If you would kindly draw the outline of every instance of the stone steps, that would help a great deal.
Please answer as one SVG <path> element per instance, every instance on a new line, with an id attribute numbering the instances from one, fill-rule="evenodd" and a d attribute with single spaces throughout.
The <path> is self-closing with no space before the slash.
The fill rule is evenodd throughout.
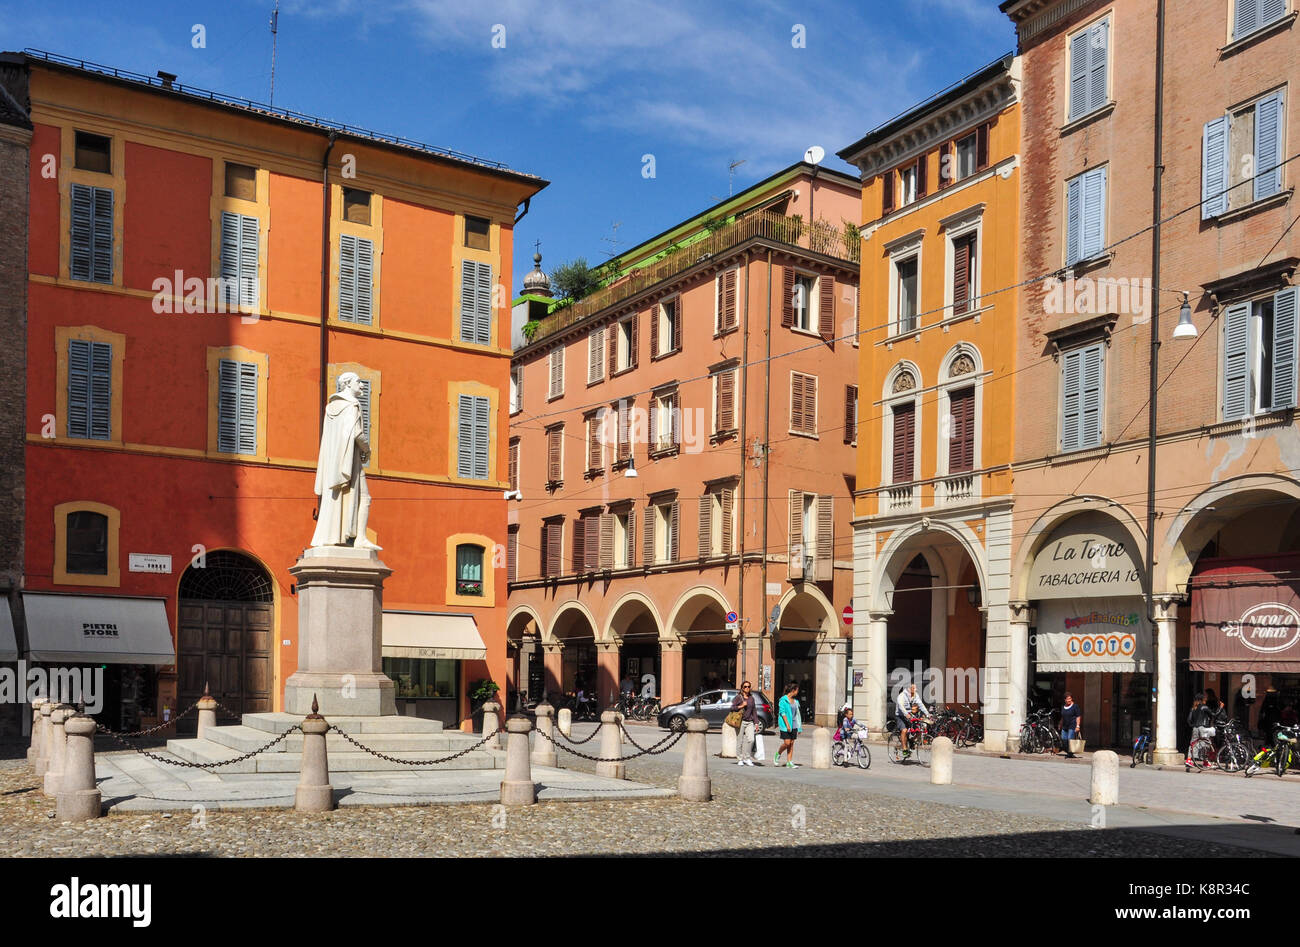
<path id="1" fill-rule="evenodd" d="M 354 731 L 349 734 L 372 749 L 403 756 L 422 757 L 447 754 L 478 742 L 480 736 L 457 733 L 358 733 Z M 207 731 L 206 740 L 243 753 L 253 751 L 275 738 L 275 733 L 242 725 L 216 727 Z M 304 737 L 302 733 L 292 733 L 265 753 L 301 752 Z M 326 735 L 326 745 L 329 753 L 357 751 L 343 736 L 331 732 Z"/>
<path id="2" fill-rule="evenodd" d="M 468 769 L 504 769 L 505 755 L 503 751 L 482 749 L 471 751 L 451 762 L 424 766 L 413 766 L 390 762 L 356 749 L 336 750 L 328 748 L 328 761 L 330 773 L 359 772 L 409 772 Z M 168 740 L 167 750 L 181 760 L 194 763 L 215 764 L 241 756 L 245 752 L 211 740 L 192 738 Z M 301 768 L 301 749 L 278 752 L 264 752 L 235 764 L 220 767 L 216 772 L 223 774 L 238 773 L 298 773 Z M 400 758 L 425 759 L 448 755 L 446 750 L 391 754 Z"/>
<path id="3" fill-rule="evenodd" d="M 459 731 L 445 731 L 442 721 L 397 715 L 374 717 L 327 717 L 328 723 L 358 737 L 362 734 L 459 734 Z M 243 715 L 241 725 L 273 734 L 278 734 L 302 722 L 303 717 L 285 713 L 252 713 Z"/>

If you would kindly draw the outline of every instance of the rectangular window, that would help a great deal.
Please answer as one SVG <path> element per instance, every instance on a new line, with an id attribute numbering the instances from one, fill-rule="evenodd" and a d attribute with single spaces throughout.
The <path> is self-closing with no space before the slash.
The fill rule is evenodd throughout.
<path id="1" fill-rule="evenodd" d="M 507 583 L 514 583 L 518 578 L 519 526 L 508 526 L 506 554 Z"/>
<path id="2" fill-rule="evenodd" d="M 489 479 L 490 401 L 489 397 L 460 394 L 458 398 L 458 476 L 464 479 L 474 479 L 485 480 Z"/>
<path id="3" fill-rule="evenodd" d="M 1067 267 L 1100 256 L 1105 250 L 1107 176 L 1107 166 L 1100 166 L 1068 180 L 1067 185 L 1066 261 Z"/>
<path id="4" fill-rule="evenodd" d="M 844 440 L 845 444 L 856 444 L 857 440 L 858 408 L 858 387 L 854 385 L 846 385 L 845 408 Z"/>
<path id="5" fill-rule="evenodd" d="M 111 405 L 112 345 L 107 343 L 73 339 L 69 341 L 68 363 L 67 436 L 73 438 L 111 440 Z"/>
<path id="6" fill-rule="evenodd" d="M 949 391 L 948 473 L 959 473 L 973 470 L 975 462 L 975 387 L 969 387 Z"/>
<path id="7" fill-rule="evenodd" d="M 106 174 L 112 174 L 111 159 L 111 138 L 87 132 L 76 131 L 74 135 L 74 164 L 77 169 Z"/>
<path id="8" fill-rule="evenodd" d="M 651 506 L 653 529 L 648 543 L 653 542 L 653 562 L 659 564 L 679 561 L 679 527 L 680 519 L 679 502 L 675 500 Z"/>
<path id="9" fill-rule="evenodd" d="M 394 682 L 394 694 L 397 699 L 454 699 L 458 697 L 456 684 L 460 671 L 460 662 L 453 660 L 384 657 L 381 664 L 382 672 Z"/>
<path id="10" fill-rule="evenodd" d="M 709 490 L 699 498 L 698 555 L 701 559 L 730 555 L 733 550 L 732 531 L 734 491 L 730 488 L 715 488 Z"/>
<path id="11" fill-rule="evenodd" d="M 225 179 L 224 192 L 227 197 L 253 202 L 257 201 L 256 171 L 254 167 L 227 162 L 225 166 Z"/>
<path id="12" fill-rule="evenodd" d="M 631 427 L 632 409 L 632 403 L 630 399 L 622 399 L 611 409 L 616 411 L 616 463 L 625 463 L 631 458 L 632 450 L 632 433 Z"/>
<path id="13" fill-rule="evenodd" d="M 816 277 L 799 273 L 795 278 L 793 302 L 794 310 L 794 320 L 793 327 L 806 331 L 815 331 L 816 319 L 814 311 L 816 292 Z"/>
<path id="14" fill-rule="evenodd" d="M 673 297 L 660 302 L 651 324 L 652 335 L 651 348 L 656 357 L 674 353 L 680 349 L 681 326 L 680 319 L 680 297 Z"/>
<path id="15" fill-rule="evenodd" d="M 456 595 L 482 596 L 484 592 L 483 587 L 484 547 L 472 544 L 459 544 L 456 549 Z"/>
<path id="16" fill-rule="evenodd" d="M 1107 17 L 1076 33 L 1069 39 L 1069 109 L 1068 120 L 1073 121 L 1092 112 L 1108 103 L 1109 18 Z"/>
<path id="17" fill-rule="evenodd" d="M 342 191 L 343 201 L 343 219 L 348 222 L 365 226 L 371 226 L 371 193 L 360 189 L 344 187 Z"/>
<path id="18" fill-rule="evenodd" d="M 833 497 L 791 490 L 789 494 L 788 573 L 790 578 L 818 581 L 828 581 L 833 577 L 834 551 L 833 520 Z"/>
<path id="19" fill-rule="evenodd" d="M 366 325 L 372 325 L 373 251 L 373 240 L 346 234 L 339 234 L 340 248 L 338 301 L 338 316 L 340 321 Z"/>
<path id="20" fill-rule="evenodd" d="M 217 450 L 222 453 L 257 455 L 257 432 L 258 388 L 257 367 L 255 363 L 221 359 L 219 363 L 218 388 Z"/>
<path id="21" fill-rule="evenodd" d="M 563 480 L 562 462 L 563 458 L 563 425 L 547 429 L 547 479 L 549 484 L 560 484 Z"/>
<path id="22" fill-rule="evenodd" d="M 470 249 L 485 250 L 490 250 L 490 222 L 487 218 L 465 215 L 465 246 Z"/>
<path id="23" fill-rule="evenodd" d="M 630 510 L 609 514 L 611 526 L 611 536 L 610 536 L 612 568 L 619 569 L 628 568 L 634 566 L 634 543 L 633 538 L 635 519 L 634 513 Z"/>
<path id="24" fill-rule="evenodd" d="M 575 572 L 594 572 L 601 567 L 600 559 L 603 519 L 598 512 L 589 511 L 583 513 L 575 525 Z"/>
<path id="25" fill-rule="evenodd" d="M 509 442 L 508 461 L 508 471 L 509 485 L 511 490 L 519 490 L 519 460 L 520 442 L 518 438 L 514 438 Z"/>
<path id="26" fill-rule="evenodd" d="M 897 331 L 901 333 L 915 330 L 919 324 L 919 304 L 918 259 L 914 256 L 895 262 L 897 276 Z"/>
<path id="27" fill-rule="evenodd" d="M 460 320 L 460 341 L 489 346 L 492 342 L 493 268 L 491 264 L 468 260 L 461 260 Z"/>
<path id="28" fill-rule="evenodd" d="M 1102 442 L 1102 415 L 1104 400 L 1104 355 L 1105 343 L 1098 343 L 1062 354 L 1061 450 L 1065 452 L 1099 446 Z"/>
<path id="29" fill-rule="evenodd" d="M 222 211 L 221 249 L 221 268 L 223 303 L 227 306 L 239 306 L 257 309 L 259 305 L 259 257 L 260 221 L 258 217 Z"/>
<path id="30" fill-rule="evenodd" d="M 914 480 L 915 458 L 916 413 L 914 401 L 892 407 L 893 432 L 892 437 L 892 483 L 906 483 Z"/>
<path id="31" fill-rule="evenodd" d="M 952 284 L 953 316 L 960 315 L 977 308 L 975 289 L 975 276 L 977 269 L 976 234 L 972 233 L 953 240 L 953 261 Z"/>
<path id="32" fill-rule="evenodd" d="M 562 552 L 563 518 L 559 517 L 543 522 L 543 578 L 549 578 L 559 577 L 562 573 Z"/>
<path id="33" fill-rule="evenodd" d="M 1223 349 L 1223 419 L 1227 421 L 1294 407 L 1297 402 L 1297 303 L 1300 289 L 1289 287 L 1270 297 L 1231 305 L 1224 310 Z"/>
<path id="34" fill-rule="evenodd" d="M 1286 16 L 1287 4 L 1286 0 L 1233 0 L 1233 26 L 1232 37 L 1234 41 L 1244 37 Z"/>
<path id="35" fill-rule="evenodd" d="M 792 432 L 815 436 L 818 432 L 817 392 L 818 384 L 817 376 L 792 371 L 790 377 L 790 428 Z"/>
<path id="36" fill-rule="evenodd" d="M 511 368 L 510 409 L 510 413 L 513 414 L 522 410 L 522 391 L 523 371 L 521 366 L 516 366 Z"/>
<path id="37" fill-rule="evenodd" d="M 713 420 L 713 433 L 719 434 L 736 430 L 735 393 L 736 372 L 733 368 L 713 374 L 714 415 Z"/>
<path id="38" fill-rule="evenodd" d="M 955 142 L 954 165 L 954 179 L 959 181 L 974 174 L 976 170 L 977 150 L 977 135 L 973 133 Z"/>
<path id="39" fill-rule="evenodd" d="M 678 410 L 676 391 L 657 396 L 653 401 L 654 429 L 654 442 L 656 450 L 667 450 L 677 447 L 680 442 L 680 415 Z"/>
<path id="40" fill-rule="evenodd" d="M 915 201 L 918 196 L 918 165 L 915 164 L 900 170 L 899 175 L 900 195 L 899 206 L 905 206 Z"/>
<path id="41" fill-rule="evenodd" d="M 715 280 L 715 334 L 734 329 L 738 323 L 738 268 L 733 267 L 718 274 Z"/>
<path id="42" fill-rule="evenodd" d="M 111 284 L 113 280 L 113 235 L 114 193 L 112 189 L 72 183 L 70 193 L 71 205 L 69 275 L 71 279 Z"/>
<path id="43" fill-rule="evenodd" d="M 66 520 L 65 571 L 70 574 L 89 575 L 108 575 L 109 522 L 107 515 L 89 510 L 75 510 L 67 514 Z"/>
<path id="44" fill-rule="evenodd" d="M 603 380 L 604 368 L 606 355 L 605 344 L 605 331 L 602 327 L 591 330 L 588 335 L 588 359 L 589 363 L 588 384 L 598 383 Z"/>
<path id="45" fill-rule="evenodd" d="M 549 377 L 549 388 L 548 399 L 554 399 L 562 396 L 564 392 L 564 348 L 561 346 L 551 350 L 548 357 Z"/>
<path id="46" fill-rule="evenodd" d="M 634 315 L 617 323 L 610 328 L 609 351 L 609 371 L 611 375 L 637 367 L 638 331 L 638 317 Z"/>
<path id="47" fill-rule="evenodd" d="M 1283 91 L 1277 91 L 1206 123 L 1203 129 L 1202 219 L 1209 219 L 1274 195 L 1282 190 L 1282 148 L 1284 137 L 1285 99 Z"/>
<path id="48" fill-rule="evenodd" d="M 604 424 L 603 411 L 597 411 L 590 415 L 586 420 L 587 434 L 587 472 L 590 474 L 603 471 L 604 466 L 603 445 L 603 428 Z"/>

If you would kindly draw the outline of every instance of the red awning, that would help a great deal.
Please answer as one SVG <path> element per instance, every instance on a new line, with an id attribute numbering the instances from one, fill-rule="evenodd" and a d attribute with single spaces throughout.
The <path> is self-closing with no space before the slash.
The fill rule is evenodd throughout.
<path id="1" fill-rule="evenodd" d="M 1202 559 L 1189 583 L 1191 602 L 1190 667 L 1197 671 L 1300 673 L 1300 554 L 1225 559 Z"/>

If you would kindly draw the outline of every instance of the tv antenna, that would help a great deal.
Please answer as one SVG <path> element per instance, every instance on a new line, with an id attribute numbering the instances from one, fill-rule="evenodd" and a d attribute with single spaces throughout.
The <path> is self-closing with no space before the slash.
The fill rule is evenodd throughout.
<path id="1" fill-rule="evenodd" d="M 272 36 L 272 52 L 270 82 L 270 98 L 268 104 L 273 105 L 274 97 L 274 85 L 275 71 L 276 51 L 278 27 L 278 10 L 279 0 L 276 0 L 275 5 L 270 22 L 270 29 Z"/>
<path id="2" fill-rule="evenodd" d="M 733 195 L 733 188 L 734 174 L 737 167 L 746 163 L 747 159 L 738 159 L 730 162 L 728 167 L 729 185 L 729 196 Z"/>
<path id="3" fill-rule="evenodd" d="M 617 231 L 622 225 L 622 221 L 613 221 L 611 227 L 612 232 L 611 236 L 600 238 L 605 242 L 610 243 L 613 249 L 604 251 L 608 257 L 613 257 L 618 255 L 618 247 L 621 242 L 617 237 Z"/>

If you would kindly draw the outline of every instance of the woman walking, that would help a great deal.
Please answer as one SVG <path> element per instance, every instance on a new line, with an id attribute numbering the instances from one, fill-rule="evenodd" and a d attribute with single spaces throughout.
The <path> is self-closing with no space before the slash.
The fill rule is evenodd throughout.
<path id="1" fill-rule="evenodd" d="M 774 757 L 774 765 L 780 766 L 779 758 L 783 750 L 787 756 L 786 767 L 795 769 L 800 765 L 793 762 L 793 754 L 794 744 L 802 729 L 801 712 L 797 697 L 799 688 L 797 684 L 793 683 L 787 685 L 778 705 L 778 725 L 782 742 Z"/>

